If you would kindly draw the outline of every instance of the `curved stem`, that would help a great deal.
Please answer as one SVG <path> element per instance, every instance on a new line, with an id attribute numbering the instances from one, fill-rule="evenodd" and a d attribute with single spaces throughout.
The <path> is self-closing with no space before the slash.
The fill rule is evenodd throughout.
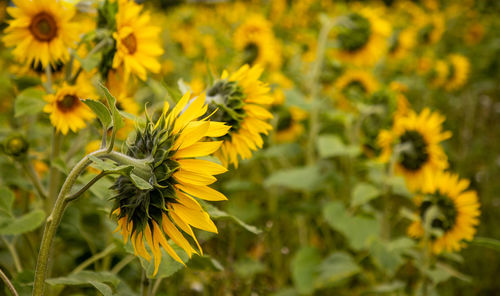
<path id="1" fill-rule="evenodd" d="M 116 274 L 118 273 L 126 266 L 136 258 L 136 256 L 132 255 L 128 255 L 125 257 L 120 261 L 111 269 L 111 273 Z"/>
<path id="2" fill-rule="evenodd" d="M 82 271 L 93 263 L 102 258 L 103 258 L 112 253 L 116 250 L 116 245 L 110 245 L 107 247 L 102 251 L 94 255 L 83 262 L 70 273 L 74 274 L 79 272 Z"/>
<path id="3" fill-rule="evenodd" d="M 17 296 L 19 296 L 15 288 L 11 282 L 2 270 L 0 268 L 0 276 L 12 294 L 12 295 Z"/>
<path id="4" fill-rule="evenodd" d="M 104 176 L 112 174 L 114 172 L 101 172 L 91 180 L 83 187 L 77 192 L 65 198 L 68 203 L 76 199 L 84 193 L 93 185 Z"/>
<path id="5" fill-rule="evenodd" d="M 52 244 L 56 231 L 61 221 L 65 208 L 69 202 L 66 198 L 66 196 L 69 192 L 79 176 L 91 162 L 88 157 L 88 156 L 92 155 L 97 157 L 106 154 L 106 150 L 98 150 L 86 156 L 78 162 L 68 175 L 59 193 L 53 209 L 46 222 L 41 244 L 36 267 L 33 294 L 35 296 L 41 296 L 44 292 L 49 257 Z"/>
<path id="6" fill-rule="evenodd" d="M 15 267 L 17 272 L 22 272 L 23 269 L 20 261 L 19 256 L 14 245 L 15 243 L 15 237 L 12 243 L 10 243 L 7 239 L 2 236 L 2 241 L 3 241 L 12 257 Z"/>

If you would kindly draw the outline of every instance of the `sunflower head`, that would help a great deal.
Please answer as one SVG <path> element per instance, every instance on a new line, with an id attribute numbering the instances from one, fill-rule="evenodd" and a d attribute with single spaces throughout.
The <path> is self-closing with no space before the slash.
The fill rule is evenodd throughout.
<path id="1" fill-rule="evenodd" d="M 144 163 L 136 174 L 150 185 L 140 187 L 134 178 L 122 176 L 118 178 L 113 187 L 116 191 L 112 213 L 117 217 L 120 230 L 125 242 L 130 238 L 137 254 L 148 260 L 152 259 L 144 245 L 144 238 L 153 253 L 156 274 L 161 260 L 160 246 L 177 261 L 182 262 L 167 240 L 169 238 L 190 256 L 194 253 L 198 253 L 191 245 L 184 235 L 190 236 L 198 246 L 199 253 L 202 252 L 191 227 L 197 228 L 212 232 L 218 231 L 208 215 L 195 198 L 214 201 L 227 199 L 222 194 L 208 186 L 217 180 L 213 176 L 227 171 L 224 167 L 212 162 L 194 158 L 213 154 L 220 146 L 222 142 L 202 141 L 206 138 L 223 137 L 230 128 L 223 123 L 206 120 L 209 118 L 197 119 L 207 112 L 204 94 L 189 102 L 190 96 L 188 92 L 170 112 L 167 103 L 160 118 L 155 122 L 148 119 L 144 128 L 136 130 L 135 139 L 129 141 L 126 153 L 129 158 Z"/>
<path id="2" fill-rule="evenodd" d="M 370 38 L 371 34 L 371 24 L 369 20 L 362 15 L 358 13 L 352 13 L 346 16 L 345 25 L 339 27 L 339 31 L 337 37 L 339 45 L 342 50 L 350 52 L 354 52 L 364 47 L 368 42 Z"/>
<path id="3" fill-rule="evenodd" d="M 442 131 L 442 124 L 445 118 L 436 112 L 431 113 L 429 109 L 424 109 L 419 115 L 411 110 L 408 114 L 401 116 L 394 117 L 393 127 L 391 131 L 384 130 L 379 133 L 377 141 L 379 146 L 382 150 L 381 156 L 381 160 L 388 161 L 393 157 L 397 157 L 395 164 L 395 173 L 403 175 L 410 190 L 415 190 L 427 186 L 431 180 L 433 171 L 442 170 L 448 166 L 447 157 L 439 143 L 452 136 L 449 131 Z"/>
<path id="4" fill-rule="evenodd" d="M 82 82 L 76 85 L 69 85 L 65 84 L 57 90 L 55 94 L 50 94 L 44 97 L 47 103 L 43 110 L 50 114 L 51 123 L 55 126 L 57 130 L 66 135 L 69 130 L 76 132 L 86 126 L 87 121 L 95 117 L 94 113 L 80 100 L 92 98 L 93 94 L 91 87 Z"/>
<path id="5" fill-rule="evenodd" d="M 273 99 L 269 94 L 270 89 L 267 84 L 260 81 L 259 78 L 263 70 L 258 66 L 250 67 L 247 64 L 231 75 L 224 71 L 220 80 L 216 81 L 212 87 L 208 90 L 209 111 L 215 112 L 212 118 L 228 123 L 231 127 L 229 133 L 218 139 L 224 141 L 220 151 L 216 154 L 225 166 L 232 162 L 236 167 L 238 164 L 238 157 L 246 159 L 251 157 L 252 151 L 262 147 L 263 143 L 262 134 L 266 134 L 271 130 L 271 126 L 267 121 L 272 118 L 272 114 L 261 106 L 272 104 Z"/>
<path id="6" fill-rule="evenodd" d="M 469 180 L 461 179 L 457 175 L 446 172 L 436 172 L 426 188 L 421 189 L 421 195 L 415 198 L 419 220 L 413 222 L 408 229 L 408 234 L 413 237 L 418 238 L 423 237 L 427 225 L 431 247 L 434 253 L 448 252 L 457 251 L 463 247 L 463 241 L 472 239 L 476 231 L 480 215 L 478 198 L 476 192 L 471 190 L 467 190 L 469 184 Z"/>
<path id="7" fill-rule="evenodd" d="M 467 81 L 470 69 L 470 63 L 468 59 L 464 56 L 459 54 L 451 54 L 448 59 L 448 70 L 449 68 L 447 80 L 445 84 L 446 91 L 451 91 L 456 90 L 463 86 Z"/>
<path id="8" fill-rule="evenodd" d="M 16 58 L 23 62 L 26 61 L 35 65 L 41 64 L 44 69 L 48 64 L 64 61 L 69 57 L 69 49 L 73 44 L 78 35 L 77 25 L 71 22 L 75 12 L 74 7 L 59 1 L 25 0 L 18 0 L 13 2 L 16 6 L 8 9 L 9 14 L 13 17 L 8 23 L 9 25 L 5 31 L 6 35 L 2 39 L 8 47 L 14 47 L 13 53 Z"/>

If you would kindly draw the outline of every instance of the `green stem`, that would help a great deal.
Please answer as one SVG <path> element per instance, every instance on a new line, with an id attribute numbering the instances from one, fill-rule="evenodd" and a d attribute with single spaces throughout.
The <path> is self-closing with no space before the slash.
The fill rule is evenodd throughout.
<path id="1" fill-rule="evenodd" d="M 138 176 L 146 180 L 149 180 L 152 174 L 150 165 L 148 164 L 146 159 L 139 159 L 133 158 L 122 153 L 115 151 L 108 151 L 106 158 L 110 159 L 120 164 L 125 165 L 130 165 L 134 166 L 133 173 Z"/>
<path id="2" fill-rule="evenodd" d="M 320 86 L 318 82 L 323 62 L 329 33 L 333 26 L 334 22 L 328 19 L 323 25 L 319 34 L 317 50 L 316 55 L 316 59 L 312 67 L 310 77 L 310 83 L 309 87 L 310 91 L 310 101 L 311 105 L 309 138 L 307 148 L 307 164 L 311 165 L 315 163 L 316 159 L 315 151 L 316 139 L 319 132 L 319 104 L 318 95 L 320 90 Z"/>
<path id="3" fill-rule="evenodd" d="M 11 282 L 2 270 L 0 268 L 0 276 L 10 291 L 12 295 L 17 296 L 19 295 L 16 290 L 12 283 Z"/>
<path id="4" fill-rule="evenodd" d="M 59 183 L 60 173 L 54 164 L 55 161 L 59 155 L 61 146 L 62 138 L 61 134 L 54 128 L 52 142 L 52 148 L 50 158 L 49 184 L 48 197 L 46 201 L 46 211 L 48 214 L 52 207 L 56 198 Z"/>
<path id="5" fill-rule="evenodd" d="M 6 239 L 2 236 L 2 241 L 3 241 L 12 257 L 14 264 L 15 267 L 17 272 L 22 272 L 23 269 L 18 254 L 14 245 L 14 241 L 11 243 Z"/>
<path id="6" fill-rule="evenodd" d="M 116 245 L 110 245 L 107 247 L 102 251 L 92 256 L 83 262 L 70 273 L 74 274 L 79 272 L 82 271 L 93 263 L 103 258 L 112 253 L 116 250 Z"/>
<path id="7" fill-rule="evenodd" d="M 132 255 L 128 255 L 125 257 L 120 261 L 111 269 L 111 273 L 115 274 L 119 273 L 122 269 L 136 258 L 136 256 Z"/>
<path id="8" fill-rule="evenodd" d="M 44 294 L 45 283 L 46 275 L 47 277 L 48 262 L 53 240 L 57 229 L 61 221 L 65 208 L 69 202 L 66 197 L 79 176 L 91 162 L 87 156 L 91 155 L 98 157 L 103 155 L 107 152 L 103 150 L 98 150 L 86 156 L 78 162 L 68 175 L 59 193 L 53 209 L 46 222 L 39 253 L 36 267 L 33 294 L 35 296 L 40 296 Z"/>
<path id="9" fill-rule="evenodd" d="M 38 175 L 34 168 L 32 162 L 27 159 L 20 162 L 25 172 L 35 188 L 40 198 L 44 200 L 48 197 Z"/>
<path id="10" fill-rule="evenodd" d="M 151 295 L 156 295 L 159 288 L 160 288 L 162 280 L 164 279 L 162 278 L 158 278 L 154 283 L 153 287 L 151 293 L 152 291 Z"/>
<path id="11" fill-rule="evenodd" d="M 45 67 L 45 72 L 47 80 L 46 81 L 44 85 L 45 88 L 47 93 L 51 93 L 53 92 L 52 85 L 52 71 L 50 63 L 49 65 Z"/>

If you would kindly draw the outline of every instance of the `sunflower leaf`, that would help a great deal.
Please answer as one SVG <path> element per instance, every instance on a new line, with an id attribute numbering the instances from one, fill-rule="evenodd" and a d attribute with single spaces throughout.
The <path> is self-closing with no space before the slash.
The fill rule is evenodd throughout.
<path id="1" fill-rule="evenodd" d="M 98 101 L 88 99 L 86 100 L 82 100 L 82 102 L 86 104 L 88 107 L 92 109 L 95 114 L 96 114 L 104 128 L 107 129 L 111 126 L 112 122 L 111 114 L 110 113 L 108 109 L 105 105 Z"/>
<path id="2" fill-rule="evenodd" d="M 5 235 L 14 235 L 29 232 L 39 227 L 43 222 L 45 218 L 45 214 L 43 210 L 35 210 L 20 217 L 4 220 L 2 222 L 0 226 L 0 234 Z"/>
<path id="3" fill-rule="evenodd" d="M 15 112 L 14 116 L 18 117 L 26 115 L 32 115 L 41 112 L 46 103 L 43 100 L 44 91 L 34 88 L 29 88 L 24 90 L 16 97 L 15 102 L 14 108 Z"/>
<path id="4" fill-rule="evenodd" d="M 1 215 L 12 216 L 12 207 L 15 199 L 14 195 L 12 191 L 6 187 L 2 187 L 1 189 L 0 187 L 0 213 Z"/>
<path id="5" fill-rule="evenodd" d="M 100 87 L 104 93 L 105 96 L 109 107 L 111 111 L 113 123 L 113 132 L 115 135 L 117 131 L 122 128 L 125 124 L 121 115 L 119 111 L 116 106 L 116 99 L 103 84 L 99 84 Z"/>
<path id="6" fill-rule="evenodd" d="M 205 202 L 201 201 L 200 202 L 200 203 L 210 216 L 214 219 L 219 219 L 223 218 L 232 220 L 245 229 L 250 232 L 255 234 L 259 234 L 263 232 L 262 231 L 256 227 L 252 225 L 250 225 L 246 223 L 240 219 L 209 204 Z"/>

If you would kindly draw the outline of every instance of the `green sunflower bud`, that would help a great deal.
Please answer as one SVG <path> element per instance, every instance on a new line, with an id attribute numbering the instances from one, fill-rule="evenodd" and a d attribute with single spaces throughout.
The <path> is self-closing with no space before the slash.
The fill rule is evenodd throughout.
<path id="1" fill-rule="evenodd" d="M 13 134 L 9 136 L 3 141 L 2 146 L 4 153 L 8 155 L 17 159 L 23 158 L 26 157 L 29 148 L 29 144 L 25 138 L 25 137 L 19 134 Z"/>

